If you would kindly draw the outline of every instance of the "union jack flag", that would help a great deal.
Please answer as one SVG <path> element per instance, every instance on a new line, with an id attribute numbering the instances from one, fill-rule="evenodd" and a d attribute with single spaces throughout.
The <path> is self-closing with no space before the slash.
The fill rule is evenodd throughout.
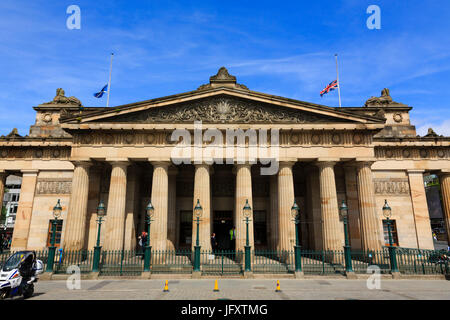
<path id="1" fill-rule="evenodd" d="M 328 92 L 335 90 L 338 86 L 337 80 L 334 80 L 321 91 L 320 94 L 321 98 L 324 94 L 330 93 Z"/>

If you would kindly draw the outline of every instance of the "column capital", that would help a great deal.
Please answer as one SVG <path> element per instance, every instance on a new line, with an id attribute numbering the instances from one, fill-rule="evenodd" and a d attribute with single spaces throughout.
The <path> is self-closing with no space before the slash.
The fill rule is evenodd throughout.
<path id="1" fill-rule="evenodd" d="M 295 165 L 296 161 L 279 161 L 279 167 L 282 168 L 287 167 L 291 168 Z"/>
<path id="2" fill-rule="evenodd" d="M 40 170 L 34 169 L 23 169 L 25 170 L 21 170 L 22 175 L 33 176 L 33 175 L 37 175 L 39 171 Z"/>
<path id="3" fill-rule="evenodd" d="M 168 169 L 171 163 L 168 161 L 150 161 L 150 162 L 153 166 L 154 167 L 161 167 L 167 169 Z"/>
<path id="4" fill-rule="evenodd" d="M 248 168 L 250 171 L 251 169 L 252 164 L 246 163 L 244 164 L 234 164 L 232 169 L 232 173 L 235 175 L 236 175 L 238 170 L 241 168 Z"/>
<path id="5" fill-rule="evenodd" d="M 313 163 L 320 168 L 331 167 L 333 168 L 337 162 L 338 161 L 324 160 L 319 160 Z"/>
<path id="6" fill-rule="evenodd" d="M 450 177 L 450 169 L 441 169 L 441 171 L 436 174 L 441 178 L 443 178 Z"/>
<path id="7" fill-rule="evenodd" d="M 424 175 L 422 174 L 426 171 L 425 170 L 419 169 L 408 169 L 406 170 L 409 176 L 409 174 L 420 174 Z"/>
<path id="8" fill-rule="evenodd" d="M 87 169 L 88 168 L 92 166 L 94 164 L 89 160 L 71 160 L 72 164 L 76 167 L 82 167 Z"/>
<path id="9" fill-rule="evenodd" d="M 121 159 L 122 160 L 108 160 L 108 163 L 110 163 L 112 167 L 118 167 L 127 168 L 131 163 L 129 161 Z"/>

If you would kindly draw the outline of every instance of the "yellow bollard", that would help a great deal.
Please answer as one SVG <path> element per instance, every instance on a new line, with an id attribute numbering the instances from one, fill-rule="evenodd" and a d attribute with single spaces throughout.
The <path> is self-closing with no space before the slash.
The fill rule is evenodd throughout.
<path id="1" fill-rule="evenodd" d="M 281 292 L 280 283 L 278 279 L 277 281 L 277 286 L 275 292 Z"/>
<path id="2" fill-rule="evenodd" d="M 163 292 L 169 292 L 168 285 L 168 280 L 165 280 L 165 286 Z"/>
<path id="3" fill-rule="evenodd" d="M 212 291 L 217 292 L 219 292 L 218 283 L 218 282 L 219 281 L 215 280 L 214 290 Z"/>

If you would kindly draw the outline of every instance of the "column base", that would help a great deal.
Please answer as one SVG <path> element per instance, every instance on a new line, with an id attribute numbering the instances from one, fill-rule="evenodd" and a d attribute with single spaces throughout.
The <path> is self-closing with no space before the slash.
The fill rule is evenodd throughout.
<path id="1" fill-rule="evenodd" d="M 356 276 L 355 272 L 351 271 L 347 272 L 345 272 L 345 275 L 347 279 L 353 280 L 357 279 L 357 274 Z"/>
<path id="2" fill-rule="evenodd" d="M 201 277 L 201 271 L 193 271 L 192 274 L 192 279 L 200 279 Z"/>
<path id="3" fill-rule="evenodd" d="M 399 272 L 391 272 L 392 278 L 395 279 L 401 279 L 401 273 Z"/>
<path id="4" fill-rule="evenodd" d="M 98 280 L 99 276 L 99 272 L 91 272 L 87 275 L 87 279 L 92 280 Z"/>
<path id="5" fill-rule="evenodd" d="M 51 280 L 52 276 L 53 276 L 53 272 L 45 272 L 38 276 L 38 279 L 41 280 L 46 281 Z"/>
<path id="6" fill-rule="evenodd" d="M 143 271 L 145 272 L 142 272 L 141 277 L 143 279 L 151 279 L 151 272 L 147 271 Z"/>
<path id="7" fill-rule="evenodd" d="M 244 271 L 244 278 L 249 279 L 255 278 L 254 277 L 253 272 L 251 271 Z"/>
<path id="8" fill-rule="evenodd" d="M 294 274 L 296 279 L 304 279 L 304 272 L 302 271 L 295 271 L 295 272 Z"/>

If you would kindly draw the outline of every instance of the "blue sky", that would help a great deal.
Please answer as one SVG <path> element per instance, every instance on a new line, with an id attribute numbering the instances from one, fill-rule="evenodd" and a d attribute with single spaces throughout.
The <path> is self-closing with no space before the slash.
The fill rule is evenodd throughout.
<path id="1" fill-rule="evenodd" d="M 450 136 L 450 91 L 448 85 L 450 70 L 450 2 L 439 0 L 377 1 L 373 0 L 313 1 L 138 1 L 70 0 L 46 1 L 1 0 L 0 5 L 0 134 L 7 134 L 16 126 L 22 135 L 29 134 L 29 127 L 36 120 L 33 106 L 52 100 L 58 87 L 65 89 L 66 95 L 78 97 L 85 106 L 104 106 L 107 98 L 95 99 L 92 94 L 101 89 L 108 79 L 110 53 L 115 52 L 110 105 L 119 105 L 193 90 L 204 83 L 224 65 L 239 81 L 253 90 L 331 106 L 338 106 L 337 90 L 321 98 L 319 93 L 323 87 L 335 78 L 334 52 L 339 54 L 342 106 L 362 106 L 370 96 L 379 96 L 383 87 L 388 87 L 394 100 L 412 106 L 411 119 L 420 134 L 424 134 L 429 126 L 439 134 Z M 70 30 L 66 27 L 67 7 L 74 4 L 81 8 L 81 30 Z M 367 7 L 374 4 L 381 8 L 381 30 L 370 30 L 366 27 Z"/>

